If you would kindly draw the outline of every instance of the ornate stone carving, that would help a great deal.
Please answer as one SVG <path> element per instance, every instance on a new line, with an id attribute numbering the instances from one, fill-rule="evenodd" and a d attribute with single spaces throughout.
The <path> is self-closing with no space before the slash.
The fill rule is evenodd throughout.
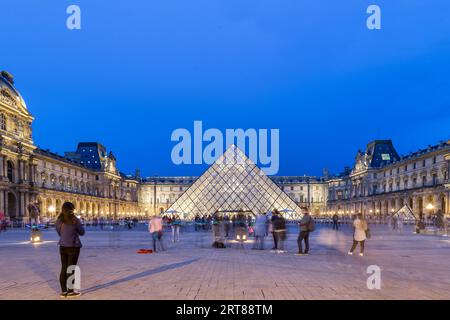
<path id="1" fill-rule="evenodd" d="M 0 101 L 8 105 L 13 106 L 17 106 L 17 102 L 16 101 L 10 92 L 5 88 L 0 90 Z"/>

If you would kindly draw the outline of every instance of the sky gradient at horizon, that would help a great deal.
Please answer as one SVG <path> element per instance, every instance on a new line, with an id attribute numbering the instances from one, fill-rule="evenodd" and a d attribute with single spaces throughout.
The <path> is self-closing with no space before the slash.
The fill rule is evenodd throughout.
<path id="1" fill-rule="evenodd" d="M 320 0 L 200 0 L 136 1 L 121 2 L 76 0 L 6 1 L 1 2 L 0 32 L 2 39 L 0 54 L 0 69 L 9 71 L 15 76 L 16 86 L 34 116 L 33 133 L 36 145 L 60 153 L 74 150 L 79 141 L 98 141 L 115 153 L 121 171 L 132 174 L 139 167 L 143 175 L 200 175 L 206 166 L 174 166 L 169 155 L 174 144 L 170 140 L 172 130 L 179 128 L 192 129 L 194 120 L 202 120 L 205 128 L 255 128 L 280 129 L 280 175 L 320 175 L 325 166 L 334 174 L 353 164 L 356 151 L 375 139 L 392 139 L 400 155 L 450 139 L 450 2 L 446 0 L 356 0 L 342 1 Z M 82 12 L 82 31 L 69 31 L 66 27 L 66 7 L 71 4 L 80 5 Z M 366 9 L 371 4 L 379 4 L 382 10 L 382 30 L 372 32 L 366 28 Z"/>

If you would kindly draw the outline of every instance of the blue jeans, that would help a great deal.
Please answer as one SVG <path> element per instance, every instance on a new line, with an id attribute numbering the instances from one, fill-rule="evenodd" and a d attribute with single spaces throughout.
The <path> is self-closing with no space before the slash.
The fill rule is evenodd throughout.
<path id="1" fill-rule="evenodd" d="M 159 247 L 161 251 L 165 251 L 162 239 L 162 232 L 154 232 L 152 233 L 153 245 L 153 251 L 156 252 L 157 252 L 156 244 L 159 243 Z"/>

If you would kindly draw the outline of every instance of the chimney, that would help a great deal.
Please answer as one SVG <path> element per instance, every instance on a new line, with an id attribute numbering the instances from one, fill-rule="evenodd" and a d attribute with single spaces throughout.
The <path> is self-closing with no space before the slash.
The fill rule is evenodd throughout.
<path id="1" fill-rule="evenodd" d="M 140 169 L 136 169 L 135 172 L 135 178 L 139 180 L 141 179 L 141 176 Z"/>
<path id="2" fill-rule="evenodd" d="M 329 170 L 326 168 L 324 168 L 323 171 L 323 178 L 324 180 L 328 180 L 329 178 Z"/>

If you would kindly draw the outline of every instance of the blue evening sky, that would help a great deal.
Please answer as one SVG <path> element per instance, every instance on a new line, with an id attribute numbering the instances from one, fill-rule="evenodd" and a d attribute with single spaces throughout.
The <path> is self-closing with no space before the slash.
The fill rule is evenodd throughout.
<path id="1" fill-rule="evenodd" d="M 281 128 L 280 175 L 321 175 L 324 166 L 333 173 L 340 172 L 345 165 L 352 165 L 357 151 L 373 139 L 392 139 L 399 152 L 404 154 L 450 138 L 450 2 L 446 0 L 139 0 L 122 1 L 90 0 L 0 0 L 0 68 L 13 73 L 18 88 L 36 119 L 33 125 L 35 144 L 59 153 L 75 149 L 78 141 L 99 141 L 115 153 L 121 170 L 131 174 L 138 166 L 144 175 L 181 175 L 200 174 L 205 168 L 201 166 L 174 166 L 171 161 L 171 132 L 177 128 L 193 128 L 193 120 L 203 120 L 205 128 Z M 82 12 L 82 31 L 69 31 L 66 27 L 66 7 L 71 4 L 80 5 Z M 369 4 L 378 4 L 382 10 L 382 30 L 372 32 L 366 28 L 366 10 Z"/>

